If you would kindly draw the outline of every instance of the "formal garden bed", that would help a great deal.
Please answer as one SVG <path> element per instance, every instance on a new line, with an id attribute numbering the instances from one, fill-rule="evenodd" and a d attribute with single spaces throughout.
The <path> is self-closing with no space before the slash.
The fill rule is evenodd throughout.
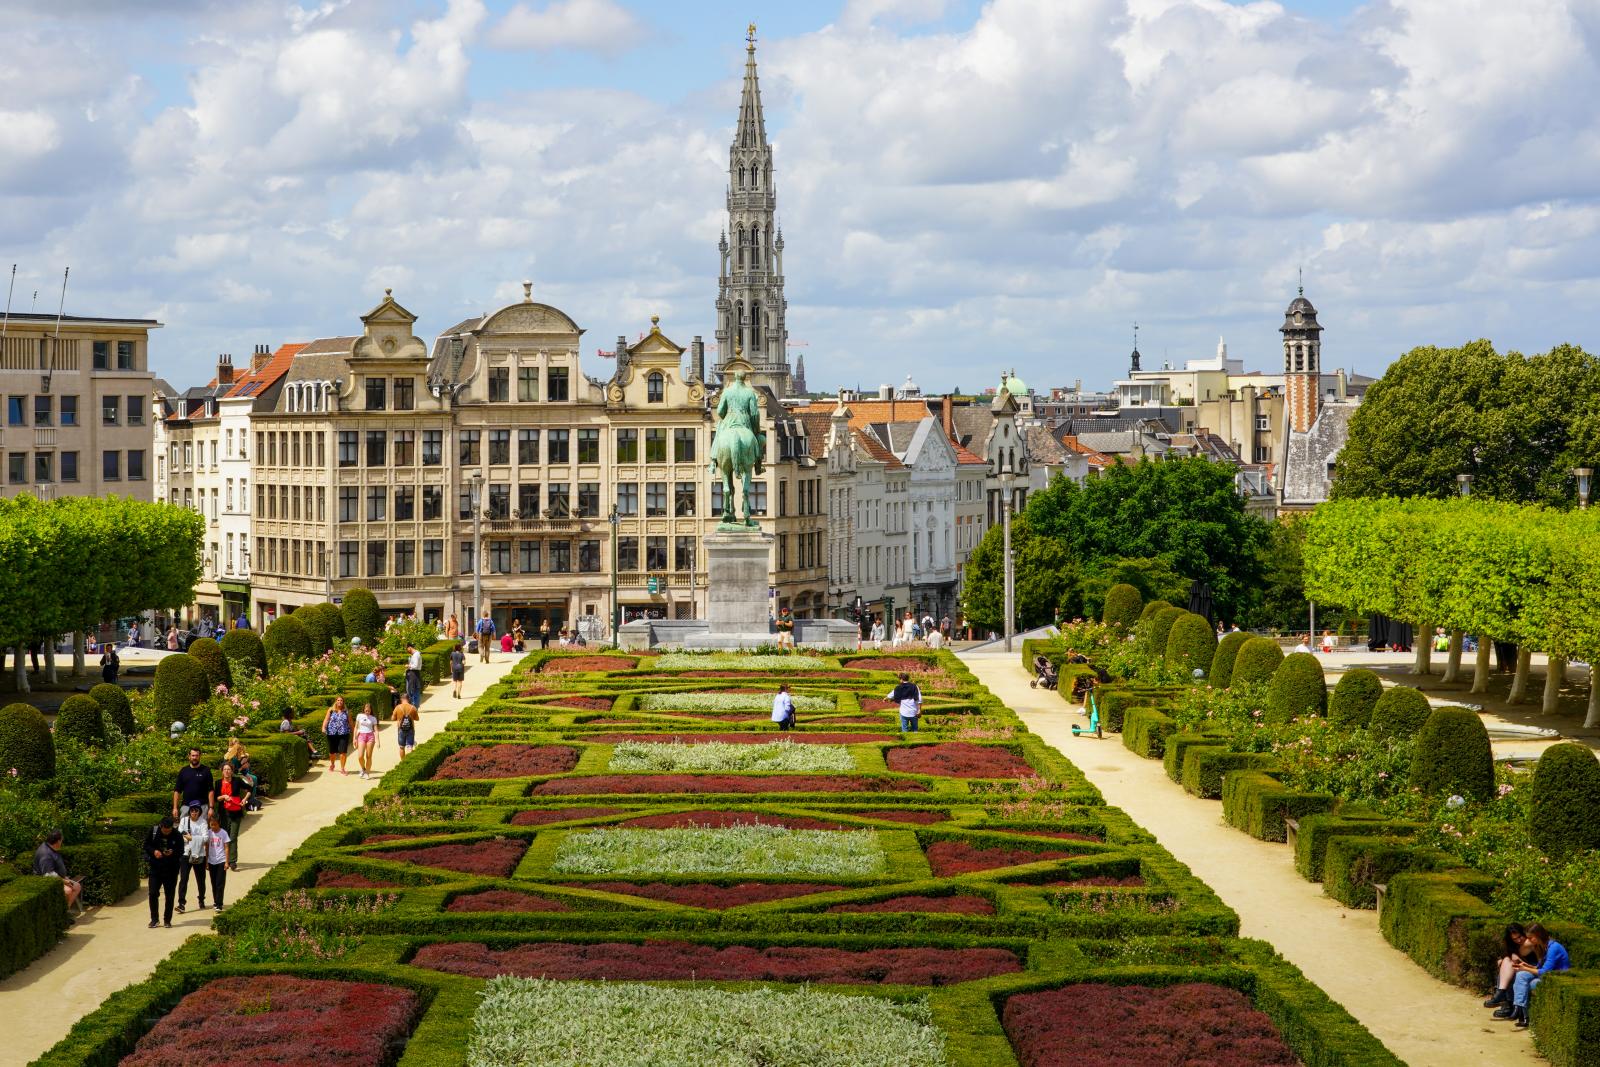
<path id="1" fill-rule="evenodd" d="M 115 1062 L 184 998 L 212 979 L 263 967 L 415 990 L 423 1006 L 397 1067 L 460 1063 L 651 1063 L 684 1046 L 693 1061 L 769 1067 L 871 1066 L 1008 1067 L 1029 1061 L 1001 1017 L 1021 997 L 1096 982 L 1155 988 L 1207 981 L 1240 991 L 1246 1009 L 1264 1011 L 1302 1061 L 1328 1067 L 1393 1067 L 1398 1061 L 1300 975 L 1260 944 L 1237 938 L 1238 918 L 1122 813 L 1108 807 L 1075 767 L 1037 740 L 949 654 L 903 656 L 948 686 L 922 734 L 902 742 L 867 733 L 778 739 L 764 716 L 779 681 L 792 684 L 803 713 L 865 718 L 862 703 L 890 690 L 895 676 L 863 656 L 816 656 L 816 667 L 752 665 L 747 693 L 682 676 L 713 667 L 700 655 L 593 667 L 594 656 L 536 653 L 385 778 L 367 807 L 320 831 L 217 919 L 218 937 L 198 938 L 83 1023 L 44 1063 Z M 714 735 L 648 734 L 672 711 L 717 717 Z M 519 699 L 529 672 L 560 677 L 560 692 Z M 555 768 L 517 753 L 566 752 Z M 603 716 L 584 716 L 590 698 L 611 701 Z M 606 733 L 600 717 L 634 728 Z"/>

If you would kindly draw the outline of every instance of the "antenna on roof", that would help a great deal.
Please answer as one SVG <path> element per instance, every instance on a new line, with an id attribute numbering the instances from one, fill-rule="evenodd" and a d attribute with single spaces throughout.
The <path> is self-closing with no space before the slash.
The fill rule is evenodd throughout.
<path id="1" fill-rule="evenodd" d="M 10 286 L 8 290 L 8 297 L 3 320 L 0 320 L 0 340 L 4 339 L 8 326 L 17 269 L 17 265 L 14 262 L 11 273 Z"/>
<path id="2" fill-rule="evenodd" d="M 1303 296 L 1304 289 L 1303 284 L 1303 267 L 1297 267 L 1298 285 L 1298 295 Z"/>
<path id="3" fill-rule="evenodd" d="M 47 372 L 43 375 L 41 391 L 45 393 L 49 392 L 54 369 L 54 365 L 59 344 L 59 335 L 64 309 L 64 302 L 67 285 L 70 274 L 70 265 L 64 271 L 60 302 L 58 306 L 58 315 L 50 348 L 50 364 Z"/>

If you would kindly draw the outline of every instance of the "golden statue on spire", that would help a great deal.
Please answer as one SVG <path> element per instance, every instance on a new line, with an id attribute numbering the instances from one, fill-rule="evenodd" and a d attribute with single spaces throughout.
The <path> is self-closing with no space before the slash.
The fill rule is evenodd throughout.
<path id="1" fill-rule="evenodd" d="M 747 40 L 752 48 L 752 50 L 756 39 L 756 25 L 753 21 L 748 24 Z"/>

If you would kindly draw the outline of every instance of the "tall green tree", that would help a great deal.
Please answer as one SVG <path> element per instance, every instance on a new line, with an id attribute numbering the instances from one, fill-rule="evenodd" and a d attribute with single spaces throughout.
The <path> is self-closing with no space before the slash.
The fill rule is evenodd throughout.
<path id="1" fill-rule="evenodd" d="M 1069 595 L 1077 592 L 1077 566 L 1059 541 L 1037 535 L 1025 514 L 1014 516 L 1011 530 L 1015 577 L 1015 606 L 1020 630 L 1050 623 Z M 980 627 L 1002 630 L 1004 621 L 1003 548 L 1003 527 L 998 525 L 987 531 L 967 562 L 963 609 L 967 618 Z"/>

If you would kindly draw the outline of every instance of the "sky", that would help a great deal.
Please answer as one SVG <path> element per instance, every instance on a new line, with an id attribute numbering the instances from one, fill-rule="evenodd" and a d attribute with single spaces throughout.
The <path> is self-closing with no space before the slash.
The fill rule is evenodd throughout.
<path id="1" fill-rule="evenodd" d="M 1125 374 L 1135 321 L 1146 368 L 1212 355 L 1219 337 L 1252 369 L 1281 368 L 1279 327 L 1300 275 L 1322 318 L 1324 365 L 1375 374 L 1410 347 L 1490 337 L 1501 350 L 1600 345 L 1600 7 L 1594 0 L 825 0 L 809 3 L 621 0 L 0 0 L 11 44 L 0 64 L 0 273 L 18 264 L 12 308 L 54 310 L 69 265 L 68 313 L 159 318 L 151 366 L 180 389 L 209 379 L 218 354 L 353 332 L 390 287 L 426 337 L 521 297 L 522 280 L 585 328 L 585 371 L 610 374 L 597 350 L 647 329 L 652 314 L 679 344 L 712 332 L 728 156 L 749 21 L 757 22 L 764 108 L 774 153 L 792 341 L 815 390 L 914 380 L 925 390 L 982 390 L 1012 368 L 1032 386 L 1104 387 Z"/>

